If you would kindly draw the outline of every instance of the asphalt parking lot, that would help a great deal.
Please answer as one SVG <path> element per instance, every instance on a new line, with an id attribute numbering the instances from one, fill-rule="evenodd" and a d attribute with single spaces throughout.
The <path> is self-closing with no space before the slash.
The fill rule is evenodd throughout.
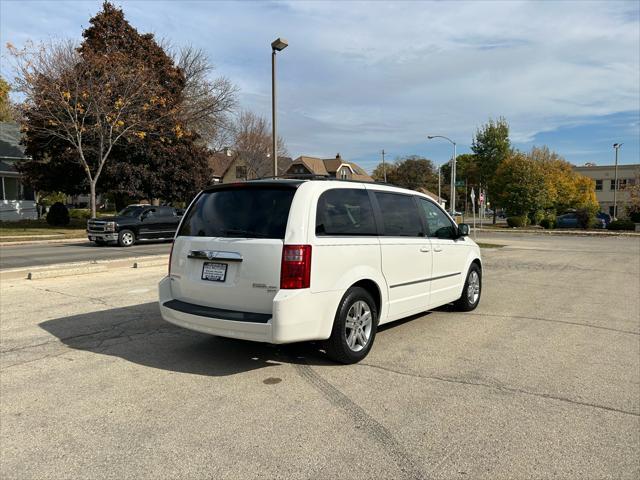
<path id="1" fill-rule="evenodd" d="M 348 367 L 329 363 L 315 345 L 272 346 L 210 337 L 165 324 L 159 317 L 155 287 L 165 268 L 120 269 L 94 275 L 55 279 L 3 281 L 0 287 L 0 446 L 1 478 L 320 478 L 542 478 L 637 479 L 640 475 L 640 238 L 599 238 L 490 235 L 481 240 L 508 246 L 483 250 L 485 274 L 482 301 L 477 311 L 461 314 L 445 308 L 382 328 L 370 356 L 362 363 Z"/>

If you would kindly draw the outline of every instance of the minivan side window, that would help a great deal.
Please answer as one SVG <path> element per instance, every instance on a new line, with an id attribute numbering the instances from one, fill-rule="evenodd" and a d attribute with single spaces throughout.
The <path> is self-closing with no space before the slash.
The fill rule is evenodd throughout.
<path id="1" fill-rule="evenodd" d="M 423 198 L 418 198 L 419 203 L 427 225 L 430 237 L 445 239 L 455 239 L 457 236 L 457 229 L 446 214 L 437 206 L 434 203 Z"/>
<path id="2" fill-rule="evenodd" d="M 367 191 L 363 189 L 333 189 L 323 192 L 319 198 L 316 213 L 316 236 L 358 236 L 377 235 L 372 206 Z"/>
<path id="3" fill-rule="evenodd" d="M 424 235 L 422 224 L 413 196 L 400 194 L 375 191 L 375 196 L 381 211 L 384 228 L 384 236 L 420 237 Z"/>

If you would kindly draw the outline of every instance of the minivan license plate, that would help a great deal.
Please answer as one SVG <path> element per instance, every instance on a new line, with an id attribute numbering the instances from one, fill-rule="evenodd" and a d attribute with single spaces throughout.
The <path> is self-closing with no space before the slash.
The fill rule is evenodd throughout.
<path id="1" fill-rule="evenodd" d="M 203 264 L 202 277 L 200 277 L 204 280 L 223 282 L 225 281 L 227 269 L 227 264 L 218 263 L 210 262 L 206 262 Z"/>

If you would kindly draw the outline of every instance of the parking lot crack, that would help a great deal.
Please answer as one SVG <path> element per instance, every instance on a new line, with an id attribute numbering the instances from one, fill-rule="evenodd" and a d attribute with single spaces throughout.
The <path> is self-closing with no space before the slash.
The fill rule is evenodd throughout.
<path id="1" fill-rule="evenodd" d="M 625 410 L 593 403 L 576 400 L 561 396 L 546 393 L 534 392 L 504 385 L 477 382 L 449 377 L 430 375 L 425 375 L 408 372 L 369 363 L 359 362 L 357 366 L 363 366 L 381 370 L 396 374 L 410 377 L 465 385 L 482 387 L 494 390 L 519 394 L 560 401 L 576 405 L 600 409 L 633 416 L 640 417 L 640 412 Z"/>

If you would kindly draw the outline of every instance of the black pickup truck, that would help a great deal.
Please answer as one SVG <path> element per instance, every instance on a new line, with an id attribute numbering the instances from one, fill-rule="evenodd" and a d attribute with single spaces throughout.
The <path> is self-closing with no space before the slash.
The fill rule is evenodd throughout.
<path id="1" fill-rule="evenodd" d="M 89 240 L 99 245 L 110 243 L 116 243 L 123 247 L 128 247 L 134 244 L 139 240 L 168 240 L 173 239 L 183 213 L 182 209 L 166 206 L 136 205 L 130 205 L 119 212 L 116 216 L 110 217 L 90 218 L 87 223 L 87 233 Z"/>

